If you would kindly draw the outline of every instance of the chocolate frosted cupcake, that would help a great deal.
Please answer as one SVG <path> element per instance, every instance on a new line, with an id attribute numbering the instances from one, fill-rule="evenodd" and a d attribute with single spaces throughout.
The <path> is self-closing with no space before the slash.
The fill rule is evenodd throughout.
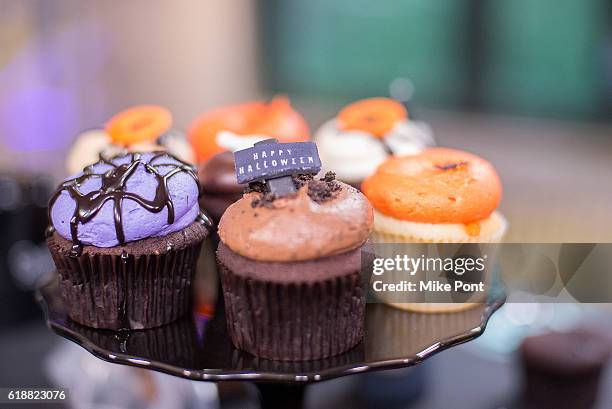
<path id="1" fill-rule="evenodd" d="M 519 349 L 523 369 L 524 379 L 522 405 L 525 409 L 545 408 L 568 409 L 585 409 L 595 407 L 600 387 L 602 375 L 605 371 L 609 360 L 611 350 L 609 337 L 605 333 L 593 328 L 575 328 L 568 332 L 550 332 L 537 335 L 526 338 Z"/>
<path id="2" fill-rule="evenodd" d="M 188 311 L 190 304 L 190 287 L 201 243 L 207 237 L 210 223 L 200 212 L 198 201 L 198 182 L 193 167 L 166 153 L 134 153 L 99 161 L 61 184 L 51 199 L 49 205 L 49 217 L 52 224 L 47 241 L 59 274 L 61 292 L 68 309 L 69 316 L 78 323 L 97 328 L 120 329 L 141 329 L 159 326 L 175 320 Z"/>
<path id="3" fill-rule="evenodd" d="M 235 346 L 259 357 L 276 360 L 308 360 L 324 358 L 345 352 L 360 342 L 363 336 L 365 296 L 361 280 L 361 252 L 372 227 L 373 217 L 369 203 L 359 191 L 343 183 L 336 181 L 333 174 L 329 173 L 322 178 L 307 174 L 294 175 L 290 180 L 293 192 L 280 197 L 269 180 L 265 184 L 253 183 L 241 199 L 229 207 L 222 218 L 219 227 L 220 242 L 217 254 L 221 275 L 229 333 Z M 293 144 L 276 144 L 276 151 L 280 147 Z"/>

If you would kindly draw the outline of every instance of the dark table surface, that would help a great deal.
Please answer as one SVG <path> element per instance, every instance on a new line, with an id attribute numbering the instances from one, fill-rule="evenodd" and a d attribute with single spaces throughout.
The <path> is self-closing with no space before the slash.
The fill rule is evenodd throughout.
<path id="1" fill-rule="evenodd" d="M 425 378 L 425 387 L 422 395 L 417 401 L 399 407 L 403 408 L 426 409 L 451 408 L 458 409 L 494 409 L 507 407 L 520 390 L 520 368 L 512 356 L 497 356 L 493 352 L 483 353 L 479 344 L 466 344 L 438 354 L 417 367 L 371 374 L 349 376 L 308 386 L 306 393 L 306 408 L 370 408 L 381 407 L 381 402 L 366 399 L 368 385 L 387 385 L 397 387 L 394 379 L 408 377 L 406 382 L 412 382 L 416 379 Z M 42 318 L 9 330 L 4 329 L 0 334 L 0 386 L 39 387 L 54 387 L 44 370 L 44 361 L 48 354 L 62 342 L 69 342 L 52 333 L 43 322 Z M 256 390 L 247 382 L 230 382 L 221 387 L 222 408 L 258 408 Z M 597 408 L 612 408 L 612 371 L 608 370 L 604 376 Z M 36 408 L 58 408 L 63 406 L 56 404 L 37 404 Z M 410 372 L 418 371 L 410 380 Z M 485 332 L 479 342 L 489 335 Z M 387 395 L 391 395 L 394 391 L 388 390 Z M 387 380 L 380 384 L 380 379 Z"/>

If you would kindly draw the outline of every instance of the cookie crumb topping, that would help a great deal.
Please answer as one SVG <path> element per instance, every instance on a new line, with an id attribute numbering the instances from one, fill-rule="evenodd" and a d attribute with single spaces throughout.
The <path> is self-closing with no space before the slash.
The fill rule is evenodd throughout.
<path id="1" fill-rule="evenodd" d="M 311 200 L 319 204 L 331 200 L 336 197 L 339 192 L 342 188 L 336 179 L 335 173 L 328 171 L 325 175 L 317 180 L 312 174 L 301 174 L 292 176 L 293 182 L 297 190 L 307 185 L 307 193 Z M 261 194 L 252 200 L 251 205 L 254 208 L 262 207 L 273 208 L 273 202 L 278 198 L 273 194 L 266 191 L 265 184 L 260 182 L 253 182 L 245 189 L 245 193 L 255 192 Z"/>
<path id="2" fill-rule="evenodd" d="M 308 184 L 308 196 L 314 201 L 318 203 L 322 203 L 329 200 L 333 199 L 341 189 L 341 185 L 335 180 L 336 175 L 332 172 L 327 172 L 324 177 L 323 177 L 318 180 L 311 180 Z"/>

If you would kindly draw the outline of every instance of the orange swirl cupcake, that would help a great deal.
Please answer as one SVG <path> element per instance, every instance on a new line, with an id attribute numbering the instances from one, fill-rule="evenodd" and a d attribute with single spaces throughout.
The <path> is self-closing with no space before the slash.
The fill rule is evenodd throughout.
<path id="1" fill-rule="evenodd" d="M 221 133 L 229 134 L 231 139 L 241 138 L 245 139 L 238 149 L 252 145 L 254 138 L 259 140 L 272 137 L 284 142 L 307 141 L 310 137 L 309 127 L 303 117 L 292 108 L 289 98 L 282 96 L 276 96 L 268 103 L 261 101 L 248 102 L 235 105 L 222 107 L 199 115 L 192 123 L 189 128 L 188 137 L 196 153 L 198 163 L 205 162 L 215 155 L 228 150 L 234 150 L 220 139 Z"/>
<path id="2" fill-rule="evenodd" d="M 403 104 L 390 98 L 376 97 L 356 101 L 346 106 L 333 118 L 327 121 L 319 128 L 314 137 L 324 164 L 336 174 L 339 179 L 358 188 L 365 178 L 374 173 L 377 167 L 390 156 L 401 156 L 418 154 L 428 147 L 435 145 L 431 129 L 426 123 L 412 119 Z"/>
<path id="3" fill-rule="evenodd" d="M 229 205 L 238 200 L 242 195 L 245 186 L 238 184 L 234 169 L 234 160 L 231 152 L 249 147 L 261 140 L 275 138 L 281 142 L 292 142 L 307 141 L 309 137 L 309 128 L 303 116 L 292 108 L 290 101 L 286 96 L 276 96 L 268 103 L 261 101 L 247 102 L 235 105 L 222 107 L 199 115 L 189 126 L 189 139 L 196 153 L 199 170 L 199 178 L 202 192 L 200 205 L 217 223 Z"/>
<path id="4" fill-rule="evenodd" d="M 371 237 L 373 243 L 495 243 L 501 241 L 507 227 L 507 222 L 497 210 L 502 194 L 501 182 L 493 166 L 485 160 L 468 152 L 444 148 L 432 148 L 414 156 L 392 157 L 379 166 L 376 172 L 364 181 L 361 189 L 374 207 L 374 232 Z M 483 302 L 486 293 L 475 293 L 463 302 L 434 302 L 435 294 L 422 293 L 422 302 L 396 302 L 397 298 L 385 293 L 378 294 L 382 300 L 397 308 L 420 312 L 451 312 L 464 310 Z M 382 246 L 377 249 L 382 257 L 394 257 L 394 250 Z M 392 273 L 385 278 L 394 283 L 405 278 L 399 273 Z M 436 280 L 440 278 L 439 272 L 423 273 L 423 277 L 429 280 Z M 491 271 L 486 269 L 482 278 L 487 288 L 491 281 Z M 404 251 L 407 255 L 413 251 L 416 258 L 421 254 L 414 246 L 407 246 Z M 384 254 L 388 249 L 392 254 Z"/>
<path id="5" fill-rule="evenodd" d="M 399 157 L 392 157 L 379 166 L 376 172 L 364 181 L 362 189 L 375 209 L 375 228 L 378 241 L 387 242 L 473 243 L 496 242 L 500 241 L 507 227 L 506 221 L 496 210 L 501 200 L 502 192 L 501 182 L 493 166 L 485 160 L 468 152 L 445 148 L 431 148 L 418 155 Z"/>
<path id="6" fill-rule="evenodd" d="M 70 174 L 76 174 L 89 165 L 98 161 L 100 157 L 109 158 L 125 152 L 141 152 L 166 151 L 185 162 L 194 163 L 194 153 L 184 134 L 172 128 L 173 120 L 171 113 L 165 108 L 157 105 L 137 105 L 124 110 L 114 115 L 107 123 L 104 128 L 95 128 L 86 130 L 78 135 L 68 153 L 65 166 Z"/>

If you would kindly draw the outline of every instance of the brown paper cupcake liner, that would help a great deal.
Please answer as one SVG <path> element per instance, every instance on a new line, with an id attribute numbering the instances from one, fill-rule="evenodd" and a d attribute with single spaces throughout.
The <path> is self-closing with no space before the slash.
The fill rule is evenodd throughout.
<path id="1" fill-rule="evenodd" d="M 286 361 L 301 361 L 325 358 L 346 352 L 358 344 L 363 337 L 365 307 L 363 286 L 359 271 L 329 279 L 311 283 L 289 283 L 260 281 L 238 275 L 219 262 L 225 304 L 228 332 L 234 345 L 238 348 L 261 358 Z"/>
<path id="2" fill-rule="evenodd" d="M 122 254 L 104 249 L 98 250 L 90 248 L 78 257 L 71 257 L 63 239 L 55 234 L 47 241 L 58 272 L 60 289 L 69 317 L 77 323 L 91 327 L 117 330 L 122 329 L 141 329 L 157 327 L 175 321 L 191 309 L 191 285 L 197 260 L 204 235 L 194 237 L 189 241 L 183 236 L 181 246 L 171 247 L 162 252 L 157 250 L 146 253 L 140 247 L 135 254 L 130 254 L 130 245 L 125 246 Z"/>

